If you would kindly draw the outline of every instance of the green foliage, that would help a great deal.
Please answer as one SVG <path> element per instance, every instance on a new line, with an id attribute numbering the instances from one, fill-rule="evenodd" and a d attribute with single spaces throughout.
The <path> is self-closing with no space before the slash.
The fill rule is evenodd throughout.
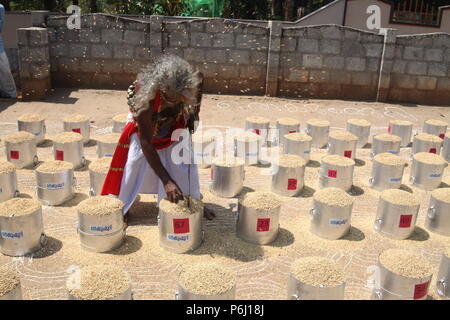
<path id="1" fill-rule="evenodd" d="M 248 0 L 244 1 L 240 0 L 225 0 L 223 14 L 221 15 L 225 18 L 242 19 L 249 19 L 266 20 L 269 15 L 269 6 L 268 1 L 260 0 Z"/>

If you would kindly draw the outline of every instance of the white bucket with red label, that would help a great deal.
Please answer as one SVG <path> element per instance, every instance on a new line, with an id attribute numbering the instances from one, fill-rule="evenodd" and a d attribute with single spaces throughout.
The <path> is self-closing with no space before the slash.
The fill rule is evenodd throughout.
<path id="1" fill-rule="evenodd" d="M 15 143 L 4 141 L 6 157 L 8 162 L 10 162 L 15 165 L 15 167 L 19 169 L 24 168 L 32 167 L 37 165 L 38 161 L 36 143 L 36 139 Z"/>
<path id="2" fill-rule="evenodd" d="M 268 244 L 276 240 L 279 232 L 279 216 L 281 209 L 281 205 L 273 209 L 269 210 L 256 209 L 242 205 L 239 201 L 236 223 L 236 233 L 238 237 L 247 242 L 258 244 Z"/>
<path id="3" fill-rule="evenodd" d="M 83 143 L 88 143 L 90 140 L 90 124 L 89 120 L 84 120 L 86 121 L 74 122 L 68 122 L 64 121 L 63 124 L 63 128 L 65 132 L 71 132 L 80 133 L 83 137 Z"/>
<path id="4" fill-rule="evenodd" d="M 334 187 L 342 189 L 347 192 L 351 190 L 353 184 L 354 164 L 350 166 L 341 166 L 322 162 L 319 172 L 319 184 L 320 188 Z"/>
<path id="5" fill-rule="evenodd" d="M 372 295 L 372 299 L 377 300 L 423 300 L 427 299 L 429 289 L 432 277 L 431 275 L 421 278 L 406 277 L 395 273 L 389 270 L 379 261 L 377 267 L 379 268 L 376 275 L 377 277 L 376 286 L 373 291 Z"/>
<path id="6" fill-rule="evenodd" d="M 53 141 L 53 155 L 55 160 L 66 161 L 72 163 L 75 170 L 82 167 L 87 163 L 84 156 L 84 152 L 83 141 L 79 141 L 69 142 L 65 142 L 65 143 Z"/>
<path id="7" fill-rule="evenodd" d="M 302 190 L 304 186 L 304 180 L 305 166 L 289 167 L 283 167 L 278 164 L 272 164 L 277 169 L 272 176 L 272 180 L 271 189 L 274 193 L 281 195 L 290 197 L 298 195 Z"/>

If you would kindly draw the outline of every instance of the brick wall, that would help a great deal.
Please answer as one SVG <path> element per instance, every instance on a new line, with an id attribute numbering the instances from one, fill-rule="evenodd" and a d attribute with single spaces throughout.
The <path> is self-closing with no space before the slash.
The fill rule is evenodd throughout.
<path id="1" fill-rule="evenodd" d="M 396 45 L 394 61 L 391 73 L 391 84 L 388 99 L 395 101 L 413 101 L 417 103 L 432 104 L 441 104 L 446 101 L 446 105 L 450 105 L 450 35 L 446 34 L 425 34 L 427 35 L 398 36 L 396 40 Z"/>
<path id="2" fill-rule="evenodd" d="M 450 34 L 436 34 L 405 36 L 396 36 L 393 29 L 385 30 L 383 35 L 336 25 L 299 26 L 290 27 L 280 22 L 261 23 L 225 19 L 179 18 L 152 16 L 139 19 L 100 14 L 82 15 L 80 30 L 69 30 L 66 25 L 67 16 L 50 16 L 47 20 L 52 86 L 59 87 L 111 88 L 125 89 L 135 78 L 140 69 L 162 53 L 170 53 L 182 56 L 205 74 L 205 92 L 302 97 L 377 100 L 450 105 Z"/>
<path id="3" fill-rule="evenodd" d="M 335 25 L 318 26 L 290 28 L 283 28 L 280 63 L 279 90 L 280 94 L 288 96 L 328 98 L 375 99 L 376 96 L 384 36 Z"/>

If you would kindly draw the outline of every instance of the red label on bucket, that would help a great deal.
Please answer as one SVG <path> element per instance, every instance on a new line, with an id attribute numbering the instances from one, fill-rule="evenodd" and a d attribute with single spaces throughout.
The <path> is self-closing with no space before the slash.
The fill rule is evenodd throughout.
<path id="1" fill-rule="evenodd" d="M 441 133 L 440 135 L 439 133 L 439 137 L 442 139 L 444 139 L 445 135 L 445 133 Z"/>
<path id="2" fill-rule="evenodd" d="M 262 232 L 269 231 L 270 227 L 270 218 L 260 218 L 258 219 L 257 220 L 257 232 Z"/>
<path id="3" fill-rule="evenodd" d="M 189 219 L 187 218 L 183 219 L 173 219 L 173 223 L 174 233 L 177 234 L 181 234 L 188 233 L 190 232 L 189 223 Z"/>
<path id="4" fill-rule="evenodd" d="M 260 130 L 258 129 L 253 129 L 253 133 L 258 134 L 256 135 L 260 135 Z"/>
<path id="5" fill-rule="evenodd" d="M 389 134 L 390 132 L 391 134 L 391 126 L 388 126 L 388 130 L 387 128 Z"/>
<path id="6" fill-rule="evenodd" d="M 437 149 L 435 148 L 430 148 L 429 150 L 429 154 L 430 153 L 436 154 L 437 153 Z"/>
<path id="7" fill-rule="evenodd" d="M 10 153 L 10 158 L 13 159 L 19 159 L 19 151 L 13 150 L 11 150 Z"/>
<path id="8" fill-rule="evenodd" d="M 414 300 L 423 298 L 423 297 L 427 295 L 429 286 L 429 282 L 425 282 L 427 283 L 419 284 L 415 285 L 413 298 Z"/>
<path id="9" fill-rule="evenodd" d="M 337 170 L 335 170 L 329 169 L 328 172 L 328 177 L 331 178 L 337 178 Z"/>
<path id="10" fill-rule="evenodd" d="M 288 179 L 287 189 L 290 190 L 296 190 L 297 188 L 297 179 Z"/>
<path id="11" fill-rule="evenodd" d="M 289 133 L 296 133 L 298 131 L 296 130 L 290 130 Z"/>
<path id="12" fill-rule="evenodd" d="M 64 151 L 60 150 L 56 150 L 55 152 L 55 156 L 56 160 L 64 161 Z"/>
<path id="13" fill-rule="evenodd" d="M 214 168 L 211 168 L 210 173 L 210 179 L 213 180 L 213 174 L 214 176 L 213 169 Z"/>
<path id="14" fill-rule="evenodd" d="M 344 153 L 344 157 L 351 158 L 352 156 L 352 150 L 345 150 Z"/>
<path id="15" fill-rule="evenodd" d="M 77 133 L 81 133 L 81 129 L 79 128 L 73 128 L 72 131 L 73 132 Z"/>
<path id="16" fill-rule="evenodd" d="M 409 228 L 411 226 L 413 215 L 401 215 L 400 217 L 399 228 Z"/>

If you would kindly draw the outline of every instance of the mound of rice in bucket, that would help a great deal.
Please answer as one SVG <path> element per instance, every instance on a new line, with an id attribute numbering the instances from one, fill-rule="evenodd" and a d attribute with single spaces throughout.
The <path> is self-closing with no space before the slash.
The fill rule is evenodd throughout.
<path id="1" fill-rule="evenodd" d="M 388 134 L 383 134 L 375 135 L 373 138 L 372 144 L 372 148 L 370 156 L 373 159 L 374 156 L 380 153 L 386 153 L 399 154 L 401 142 L 401 138 L 398 136 L 390 134 L 386 133 Z"/>
<path id="2" fill-rule="evenodd" d="M 84 166 L 86 162 L 84 155 L 83 138 L 81 134 L 74 132 L 64 132 L 56 135 L 51 138 L 53 142 L 53 154 L 55 160 L 66 161 L 72 163 L 75 169 L 77 169 Z"/>
<path id="3" fill-rule="evenodd" d="M 335 130 L 337 131 L 332 131 L 329 135 L 328 150 L 328 154 L 335 154 L 354 159 L 356 154 L 356 149 L 358 140 L 357 136 L 347 131 L 339 130 Z"/>
<path id="4" fill-rule="evenodd" d="M 382 252 L 379 257 L 378 264 L 380 268 L 379 285 L 380 289 L 374 289 L 373 295 L 373 299 L 386 300 L 421 300 L 426 299 L 432 275 L 433 269 L 431 265 L 423 258 L 418 254 L 410 251 L 398 249 L 389 249 Z"/>
<path id="5" fill-rule="evenodd" d="M 121 135 L 120 133 L 109 133 L 96 137 L 97 143 L 97 154 L 98 158 L 107 157 L 111 157 L 113 156 L 118 142 Z"/>
<path id="6" fill-rule="evenodd" d="M 445 168 L 449 165 L 441 156 L 431 153 L 425 152 L 421 152 L 413 155 L 413 160 L 412 162 L 410 179 L 409 183 L 418 187 L 425 190 L 430 191 L 440 186 Z"/>
<path id="7" fill-rule="evenodd" d="M 115 133 L 121 133 L 123 130 L 128 120 L 128 113 L 123 113 L 125 114 L 119 114 L 113 117 L 112 120 L 112 132 Z"/>
<path id="8" fill-rule="evenodd" d="M 51 206 L 60 205 L 74 197 L 74 191 L 75 181 L 73 170 L 74 168 L 72 163 L 64 161 L 55 160 L 53 161 L 49 161 L 39 165 L 35 172 L 37 193 L 37 197 L 43 204 Z"/>
<path id="9" fill-rule="evenodd" d="M 388 133 L 398 136 L 401 138 L 401 147 L 406 147 L 410 144 L 412 135 L 413 123 L 409 121 L 403 120 L 390 120 L 388 128 Z"/>
<path id="10" fill-rule="evenodd" d="M 0 267 L 0 300 L 22 300 L 21 286 L 19 274 L 9 266 L 5 265 Z"/>
<path id="11" fill-rule="evenodd" d="M 296 120 L 296 119 L 284 117 L 285 118 L 281 118 L 277 119 L 276 123 L 276 127 L 278 130 L 280 145 L 283 146 L 285 145 L 285 135 L 289 134 L 290 133 L 295 133 L 300 131 L 300 121 Z"/>
<path id="12" fill-rule="evenodd" d="M 159 211 L 158 220 L 160 239 L 160 246 L 169 251 L 177 253 L 183 253 L 195 250 L 203 243 L 203 216 L 204 208 L 203 204 L 200 200 L 190 196 L 184 196 L 183 200 L 173 203 L 166 199 L 162 200 L 159 205 Z"/>
<path id="13" fill-rule="evenodd" d="M 312 137 L 304 134 L 298 133 L 291 133 L 284 136 L 285 138 L 285 143 L 283 151 L 286 155 L 287 154 L 297 155 L 301 157 L 306 161 L 310 160 L 311 147 L 312 143 Z"/>
<path id="14" fill-rule="evenodd" d="M 247 242 L 258 244 L 268 244 L 276 240 L 279 232 L 279 217 L 281 209 L 281 201 L 276 195 L 270 192 L 249 192 L 239 199 L 236 226 L 236 233 L 238 237 Z"/>
<path id="15" fill-rule="evenodd" d="M 90 124 L 89 119 L 86 115 L 78 114 L 73 114 L 68 116 L 63 119 L 63 130 L 66 132 L 73 132 L 81 134 L 83 143 L 88 143 L 90 139 Z"/>
<path id="16" fill-rule="evenodd" d="M 373 160 L 373 163 L 371 177 L 369 180 L 370 186 L 375 189 L 381 191 L 387 189 L 397 189 L 401 187 L 402 180 L 406 163 L 406 161 L 401 158 L 397 155 L 389 153 L 382 153 L 376 155 Z"/>
<path id="17" fill-rule="evenodd" d="M 38 162 L 36 143 L 36 139 L 35 135 L 28 132 L 23 131 L 19 131 L 8 135 L 3 138 L 4 142 L 6 156 L 8 161 L 14 164 L 16 168 L 25 168 L 35 166 Z"/>
<path id="18" fill-rule="evenodd" d="M 439 269 L 437 276 L 436 287 L 436 291 L 438 295 L 445 299 L 450 299 L 450 288 L 448 284 L 450 280 L 450 245 L 447 245 L 444 249 L 441 259 Z"/>
<path id="19" fill-rule="evenodd" d="M 132 300 L 132 290 L 130 278 L 127 272 L 124 270 L 115 266 L 107 265 L 92 265 L 90 266 L 85 266 L 71 274 L 67 280 L 66 285 L 69 300 Z"/>
<path id="20" fill-rule="evenodd" d="M 440 154 L 441 147 L 443 142 L 442 139 L 437 136 L 431 134 L 425 133 L 421 133 L 415 136 L 414 137 L 414 138 L 411 150 L 411 154 L 415 154 L 421 152 L 427 152 L 436 154 Z"/>
<path id="21" fill-rule="evenodd" d="M 330 122 L 326 120 L 315 119 L 311 119 L 307 121 L 307 123 L 306 134 L 312 137 L 312 145 L 313 147 L 322 148 L 326 146 L 328 142 L 328 138 L 330 125 Z"/>
<path id="22" fill-rule="evenodd" d="M 245 168 L 244 170 L 245 161 L 237 157 L 220 157 L 213 160 L 210 177 L 212 181 L 210 185 L 210 191 L 214 194 L 220 197 L 230 198 L 234 197 L 240 193 L 243 187 Z"/>
<path id="23" fill-rule="evenodd" d="M 182 266 L 178 278 L 177 292 L 176 296 L 178 300 L 235 300 L 236 274 L 231 270 L 218 264 L 212 263 L 198 263 L 200 264 L 186 265 Z"/>
<path id="24" fill-rule="evenodd" d="M 268 138 L 268 132 L 270 124 L 270 119 L 266 118 L 267 117 L 255 116 L 251 116 L 246 118 L 245 123 L 245 130 L 248 131 L 252 132 L 261 136 L 262 138 L 261 144 L 265 146 Z"/>
<path id="25" fill-rule="evenodd" d="M 45 243 L 45 237 L 43 224 L 41 204 L 36 200 L 24 198 L 13 198 L 4 202 L 0 203 L 0 230 L 1 234 L 0 241 L 0 250 L 3 254 L 11 256 L 23 256 L 39 250 Z"/>
<path id="26" fill-rule="evenodd" d="M 297 155 L 284 154 L 278 157 L 280 158 L 274 162 L 271 187 L 272 191 L 280 195 L 287 196 L 295 196 L 300 193 L 304 186 L 304 178 L 306 161 L 301 157 Z"/>
<path id="27" fill-rule="evenodd" d="M 249 132 L 244 132 L 234 136 L 235 155 L 239 158 L 243 159 L 246 165 L 254 165 L 258 163 L 259 152 L 261 145 L 261 137 L 255 133 Z"/>
<path id="28" fill-rule="evenodd" d="M 348 192 L 352 188 L 353 184 L 353 177 L 355 162 L 353 159 L 345 157 L 338 155 L 328 155 L 321 158 L 321 166 L 319 172 L 319 184 L 320 188 L 333 187 L 340 188 Z"/>
<path id="29" fill-rule="evenodd" d="M 401 240 L 406 239 L 411 236 L 415 229 L 415 226 L 420 205 L 420 199 L 414 194 L 398 189 L 388 189 L 381 192 L 374 226 L 375 230 L 382 235 L 389 238 Z"/>
<path id="30" fill-rule="evenodd" d="M 18 131 L 24 131 L 28 132 L 32 134 L 36 137 L 36 142 L 38 145 L 45 141 L 45 136 L 46 131 L 45 122 L 45 118 L 38 114 L 22 114 L 18 119 Z"/>
<path id="31" fill-rule="evenodd" d="M 332 260 L 327 258 L 326 257 L 306 257 L 295 260 L 291 267 L 290 277 L 288 284 L 288 300 L 341 300 L 344 298 L 345 286 L 345 280 L 343 268 Z"/>
<path id="32" fill-rule="evenodd" d="M 19 195 L 17 180 L 16 168 L 13 163 L 7 162 L 0 162 L 0 202 L 8 200 Z"/>
<path id="33" fill-rule="evenodd" d="M 107 174 L 110 168 L 112 157 L 105 157 L 92 161 L 89 165 L 90 191 L 90 195 L 93 196 L 100 195 Z"/>
<path id="34" fill-rule="evenodd" d="M 450 236 L 450 188 L 437 188 L 431 192 L 431 196 L 428 208 L 428 212 L 426 216 L 425 226 L 429 231 L 445 236 Z"/>
<path id="35" fill-rule="evenodd" d="M 310 212 L 311 220 L 310 231 L 321 238 L 336 240 L 343 237 L 349 232 L 351 225 L 351 217 L 353 206 L 353 198 L 340 188 L 324 188 L 314 193 L 313 200 L 313 207 Z"/>
<path id="36" fill-rule="evenodd" d="M 447 130 L 448 124 L 447 122 L 440 120 L 432 119 L 431 119 L 424 121 L 423 132 L 438 136 L 442 139 L 444 139 L 445 134 Z"/>
<path id="37" fill-rule="evenodd" d="M 358 137 L 357 147 L 360 148 L 364 147 L 368 142 L 368 140 L 370 135 L 371 123 L 368 121 L 364 119 L 350 119 L 347 121 L 347 125 L 346 127 L 347 131 L 353 134 Z"/>
<path id="38" fill-rule="evenodd" d="M 107 196 L 94 196 L 79 203 L 77 207 L 78 215 L 78 231 L 82 248 L 95 252 L 106 252 L 118 248 L 122 243 L 125 236 L 123 214 L 123 202 L 116 198 Z"/>

